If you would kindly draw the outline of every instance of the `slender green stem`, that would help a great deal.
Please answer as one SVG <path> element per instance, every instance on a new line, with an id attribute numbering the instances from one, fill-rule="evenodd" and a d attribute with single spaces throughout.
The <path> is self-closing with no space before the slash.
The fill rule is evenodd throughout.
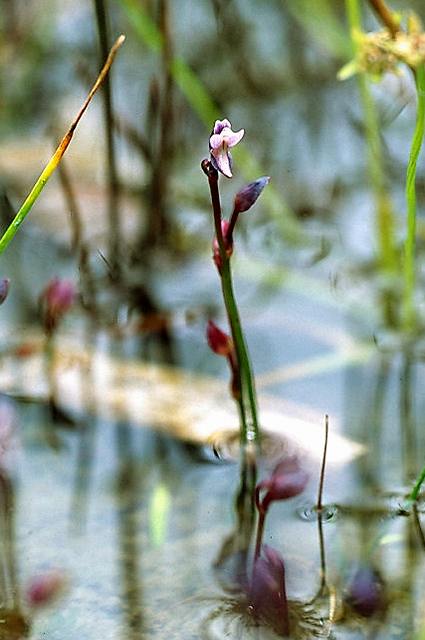
<path id="1" fill-rule="evenodd" d="M 387 193 L 383 160 L 382 146 L 377 113 L 373 98 L 371 94 L 367 77 L 363 74 L 358 74 L 358 83 L 365 121 L 365 131 L 368 153 L 368 172 L 374 194 L 376 211 L 376 230 L 378 238 L 379 258 L 382 269 L 388 273 L 395 273 L 397 268 L 397 259 L 394 229 L 394 217 L 390 199 Z M 346 9 L 350 28 L 352 33 L 361 29 L 362 25 L 359 0 L 346 0 Z M 356 44 L 353 40 L 353 48 L 355 53 Z"/>
<path id="2" fill-rule="evenodd" d="M 237 305 L 234 294 L 232 278 L 229 259 L 226 257 L 221 268 L 221 282 L 224 301 L 230 324 L 240 369 L 241 380 L 242 400 L 245 406 L 246 430 L 244 437 L 244 441 L 249 441 L 258 442 L 259 436 L 256 396 L 254 379 L 246 342 L 244 337 Z M 248 396 L 248 400 L 247 407 L 245 404 L 245 392 Z"/>
<path id="3" fill-rule="evenodd" d="M 122 34 L 115 42 L 110 51 L 106 61 L 87 97 L 76 117 L 51 158 L 47 164 L 27 197 L 3 235 L 0 239 L 0 255 L 4 251 L 17 232 L 20 226 L 31 209 L 50 177 L 57 167 L 70 143 L 74 133 L 79 123 L 91 101 L 94 95 L 105 79 L 108 73 L 117 51 L 126 38 Z"/>
<path id="4" fill-rule="evenodd" d="M 209 161 L 203 161 L 202 166 L 208 178 L 214 217 L 215 232 L 219 249 L 220 263 L 219 271 L 224 302 L 235 348 L 238 366 L 236 372 L 239 376 L 241 397 L 238 401 L 241 420 L 241 441 L 245 444 L 249 442 L 257 443 L 259 439 L 259 433 L 257 413 L 257 404 L 255 386 L 248 350 L 243 332 L 238 309 L 234 293 L 232 275 L 230 265 L 230 256 L 227 252 L 221 226 L 221 206 L 218 185 L 218 174 Z"/>
<path id="5" fill-rule="evenodd" d="M 409 500 L 416 502 L 417 501 L 420 490 L 421 487 L 425 479 L 425 466 L 424 466 L 414 486 L 414 487 L 409 495 Z"/>
<path id="6" fill-rule="evenodd" d="M 405 191 L 407 204 L 407 233 L 404 248 L 404 325 L 406 330 L 410 331 L 414 329 L 416 318 L 414 302 L 414 296 L 416 277 L 416 266 L 415 262 L 416 244 L 416 179 L 417 163 L 423 142 L 425 129 L 425 65 L 421 64 L 416 71 L 417 107 L 416 122 L 406 174 L 406 187 Z"/>

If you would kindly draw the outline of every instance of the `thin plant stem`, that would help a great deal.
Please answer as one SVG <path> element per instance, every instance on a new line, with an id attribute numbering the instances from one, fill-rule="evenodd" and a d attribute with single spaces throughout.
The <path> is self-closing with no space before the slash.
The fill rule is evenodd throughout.
<path id="1" fill-rule="evenodd" d="M 109 260 L 114 273 L 118 273 L 120 264 L 121 234 L 119 211 L 118 207 L 120 187 L 119 183 L 114 140 L 112 85 L 111 74 L 105 80 L 102 94 L 104 118 L 104 127 L 106 143 L 106 152 L 105 156 L 108 181 L 109 255 Z M 94 0 L 97 24 L 100 46 L 100 54 L 102 60 L 109 48 L 109 34 L 107 14 L 105 0 Z"/>
<path id="2" fill-rule="evenodd" d="M 244 402 L 245 389 L 248 396 L 248 402 L 245 408 L 245 432 L 242 439 L 246 442 L 253 442 L 257 443 L 259 439 L 259 434 L 255 385 L 248 351 L 242 328 L 238 310 L 234 294 L 232 277 L 229 259 L 226 259 L 223 263 L 221 270 L 221 280 L 223 296 L 228 316 L 239 364 L 241 375 L 241 381 L 242 401 Z M 247 418 L 247 408 L 249 411 L 249 418 Z"/>
<path id="3" fill-rule="evenodd" d="M 379 261 L 383 270 L 388 273 L 395 273 L 397 269 L 397 258 L 394 228 L 394 216 L 390 199 L 387 192 L 383 162 L 382 144 L 380 134 L 378 117 L 375 105 L 369 86 L 369 82 L 365 74 L 358 74 L 358 85 L 365 121 L 365 133 L 367 148 L 368 172 L 374 194 L 376 211 L 376 230 L 378 238 Z M 346 0 L 346 9 L 351 33 L 361 29 L 362 24 L 359 0 Z M 356 44 L 353 40 L 353 48 L 355 49 Z M 387 320 L 390 312 L 387 310 Z"/>
<path id="4" fill-rule="evenodd" d="M 232 238 L 234 229 L 239 216 L 239 212 L 235 209 L 234 209 L 231 216 L 229 221 L 229 225 L 227 230 L 227 234 L 229 238 Z"/>
<path id="5" fill-rule="evenodd" d="M 220 274 L 223 297 L 237 357 L 240 382 L 241 399 L 239 403 L 242 421 L 241 430 L 241 441 L 245 444 L 249 442 L 257 443 L 259 439 L 259 434 L 255 385 L 248 351 L 242 328 L 238 309 L 234 293 L 232 275 L 230 265 L 230 257 L 227 253 L 221 227 L 221 207 L 218 186 L 218 176 L 215 169 L 207 173 L 214 216 L 214 224 L 221 262 Z"/>
<path id="6" fill-rule="evenodd" d="M 170 223 L 167 212 L 169 203 L 169 181 L 173 155 L 174 121 L 174 81 L 171 71 L 173 55 L 173 46 L 171 25 L 172 18 L 168 1 L 160 0 L 158 8 L 160 29 L 163 43 L 161 51 L 161 81 L 157 86 L 158 92 L 155 96 L 152 114 L 155 118 L 158 132 L 157 142 L 153 156 L 149 202 L 150 214 L 149 227 L 145 242 L 148 247 L 167 242 L 170 234 Z M 151 131 L 155 128 L 151 125 L 147 127 L 147 131 Z M 159 85 L 162 90 L 159 95 Z"/>
<path id="7" fill-rule="evenodd" d="M 254 562 L 260 557 L 261 551 L 262 541 L 264 530 L 265 519 L 266 515 L 266 511 L 262 509 L 259 511 L 259 515 L 257 529 L 256 541 L 255 545 L 254 558 Z"/>
<path id="8" fill-rule="evenodd" d="M 406 175 L 406 188 L 405 192 L 407 204 L 407 231 L 404 248 L 404 327 L 407 331 L 411 331 L 415 328 L 416 318 L 414 299 L 416 276 L 416 181 L 417 162 L 423 142 L 425 129 L 425 65 L 421 64 L 416 70 L 417 106 L 416 121 Z"/>
<path id="9" fill-rule="evenodd" d="M 320 559 L 321 571 L 320 569 L 321 580 L 319 593 L 323 592 L 327 585 L 326 576 L 326 560 L 323 527 L 323 494 L 325 474 L 327 454 L 329 431 L 329 417 L 326 413 L 325 418 L 325 436 L 322 460 L 319 482 L 317 506 L 318 526 L 319 537 Z"/>
<path id="10" fill-rule="evenodd" d="M 415 502 L 413 505 L 413 509 L 412 509 L 415 526 L 419 539 L 422 549 L 425 550 L 425 537 L 421 524 L 418 511 L 417 505 Z"/>
<path id="11" fill-rule="evenodd" d="M 400 29 L 398 24 L 394 17 L 392 12 L 383 0 L 369 0 L 369 3 L 377 15 L 381 20 L 391 34 L 393 38 L 394 38 Z"/>
<path id="12" fill-rule="evenodd" d="M 328 444 L 329 428 L 329 417 L 326 413 L 325 418 L 325 436 L 323 454 L 320 474 L 318 494 L 317 509 L 319 511 L 321 511 L 323 507 L 323 503 L 322 501 L 323 497 L 323 493 L 325 473 L 327 453 Z"/>
<path id="13" fill-rule="evenodd" d="M 82 217 L 73 188 L 72 182 L 67 170 L 65 161 L 63 159 L 58 168 L 58 175 L 66 203 L 68 209 L 71 229 L 71 248 L 75 253 L 77 259 L 80 278 L 81 283 L 87 295 L 83 302 L 83 306 L 95 316 L 97 312 L 96 293 L 94 279 L 89 260 L 89 247 L 83 236 L 83 230 Z"/>
<path id="14" fill-rule="evenodd" d="M 319 594 L 323 594 L 327 586 L 326 569 L 326 554 L 324 537 L 323 526 L 323 514 L 322 510 L 318 510 L 318 530 L 319 540 L 320 562 L 320 583 Z"/>
<path id="15" fill-rule="evenodd" d="M 421 487 L 425 479 L 425 466 L 424 466 L 408 498 L 411 501 L 416 502 L 418 498 Z"/>
<path id="16" fill-rule="evenodd" d="M 3 235 L 0 239 L 0 255 L 5 250 L 17 232 L 20 226 L 31 209 L 50 177 L 57 167 L 70 143 L 74 133 L 81 119 L 88 107 L 94 95 L 104 81 L 107 75 L 119 48 L 125 40 L 125 36 L 121 35 L 115 42 L 110 51 L 106 61 L 95 82 L 81 108 L 66 134 L 62 139 L 53 155 L 43 170 L 32 189 Z"/>

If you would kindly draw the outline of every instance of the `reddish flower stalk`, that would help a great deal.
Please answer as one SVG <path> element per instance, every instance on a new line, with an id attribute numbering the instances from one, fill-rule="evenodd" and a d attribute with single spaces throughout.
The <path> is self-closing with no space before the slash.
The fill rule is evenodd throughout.
<path id="1" fill-rule="evenodd" d="M 232 392 L 238 401 L 241 423 L 241 439 L 243 443 L 258 442 L 259 434 L 256 393 L 253 374 L 233 289 L 230 259 L 233 252 L 233 232 L 236 221 L 236 213 L 247 210 L 254 204 L 268 180 L 267 178 L 262 178 L 241 190 L 235 200 L 234 214 L 229 222 L 222 219 L 222 214 L 218 184 L 219 171 L 228 178 L 232 177 L 232 166 L 229 148 L 235 146 L 244 135 L 244 130 L 233 132 L 229 121 L 225 119 L 216 121 L 209 141 L 210 159 L 204 159 L 200 166 L 208 178 L 214 219 L 215 237 L 213 244 L 213 258 L 220 276 L 223 296 L 234 345 L 234 352 Z"/>

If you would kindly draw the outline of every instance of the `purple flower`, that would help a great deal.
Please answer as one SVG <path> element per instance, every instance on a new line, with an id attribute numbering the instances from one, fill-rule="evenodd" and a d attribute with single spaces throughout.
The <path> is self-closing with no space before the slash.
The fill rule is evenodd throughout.
<path id="1" fill-rule="evenodd" d="M 277 551 L 267 545 L 263 545 L 262 550 L 263 555 L 257 558 L 254 565 L 251 583 L 249 587 L 249 595 L 250 606 L 255 617 L 260 620 L 268 624 L 280 635 L 285 637 L 289 635 L 289 623 L 288 606 L 285 583 L 285 571 L 283 559 Z"/>
<path id="2" fill-rule="evenodd" d="M 249 210 L 255 203 L 264 188 L 270 182 L 270 177 L 264 176 L 250 183 L 244 187 L 235 195 L 234 208 L 235 213 L 240 213 Z"/>
<path id="3" fill-rule="evenodd" d="M 232 131 L 231 124 L 226 118 L 222 120 L 216 120 L 213 130 L 209 140 L 209 145 L 211 156 L 211 161 L 215 168 L 228 178 L 232 178 L 232 161 L 229 149 L 239 143 L 244 135 L 244 128 L 236 132 Z"/>
<path id="4" fill-rule="evenodd" d="M 258 509 L 263 512 L 267 510 L 271 502 L 295 497 L 303 491 L 308 481 L 308 475 L 305 470 L 301 468 L 298 459 L 294 456 L 285 459 L 276 466 L 269 478 L 259 483 L 256 488 L 256 499 Z M 260 491 L 267 490 L 264 498 L 260 502 Z"/>

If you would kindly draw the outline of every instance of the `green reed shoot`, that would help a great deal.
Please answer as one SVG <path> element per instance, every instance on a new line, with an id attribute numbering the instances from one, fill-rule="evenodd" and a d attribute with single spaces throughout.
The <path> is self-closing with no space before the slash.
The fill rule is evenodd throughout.
<path id="1" fill-rule="evenodd" d="M 425 479 L 425 466 L 424 466 L 416 481 L 412 490 L 408 497 L 409 501 L 416 502 L 419 496 L 419 493 L 422 485 Z"/>
<path id="2" fill-rule="evenodd" d="M 412 140 L 406 175 L 407 229 L 404 250 L 404 326 L 407 331 L 415 330 L 416 320 L 415 305 L 414 301 L 416 278 L 416 216 L 417 212 L 416 183 L 417 162 L 423 143 L 425 127 L 425 64 L 417 66 L 416 73 L 417 103 L 416 123 Z"/>
<path id="3" fill-rule="evenodd" d="M 36 201 L 47 182 L 58 166 L 72 139 L 74 133 L 80 121 L 88 107 L 93 97 L 104 81 L 114 60 L 116 53 L 125 40 L 125 36 L 121 34 L 112 46 L 106 61 L 88 95 L 77 115 L 64 137 L 62 139 L 53 155 L 43 170 L 29 194 L 16 214 L 14 218 L 0 239 L 0 254 L 3 253 L 15 235 Z"/>
<path id="4" fill-rule="evenodd" d="M 395 273 L 397 266 L 397 259 L 394 232 L 394 216 L 386 184 L 379 122 L 376 107 L 369 86 L 369 81 L 365 74 L 361 73 L 357 75 L 359 91 L 365 119 L 365 134 L 367 145 L 368 172 L 375 199 L 376 213 L 376 229 L 378 240 L 378 251 L 380 266 L 386 273 Z M 361 30 L 362 23 L 359 0 L 346 0 L 346 9 L 351 33 Z M 353 45 L 354 53 L 357 46 L 353 38 Z"/>

